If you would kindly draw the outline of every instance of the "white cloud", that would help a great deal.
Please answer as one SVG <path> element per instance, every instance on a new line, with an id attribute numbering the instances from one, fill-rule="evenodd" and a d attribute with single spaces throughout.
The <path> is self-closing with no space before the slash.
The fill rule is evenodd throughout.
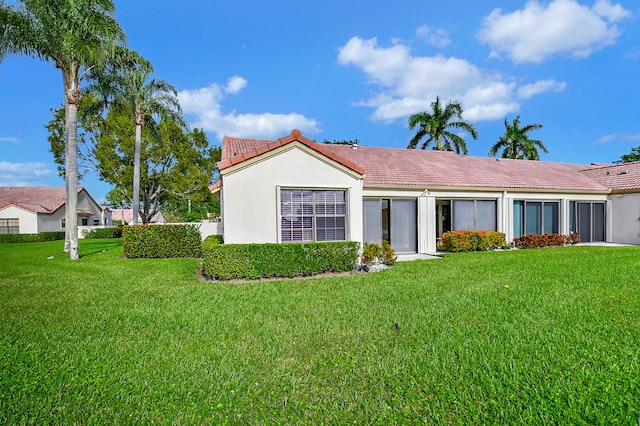
<path id="1" fill-rule="evenodd" d="M 428 44 L 438 48 L 445 48 L 451 44 L 451 40 L 447 31 L 441 28 L 433 29 L 426 25 L 423 25 L 417 29 L 416 34 L 418 37 Z"/>
<path id="2" fill-rule="evenodd" d="M 17 139 L 19 138 L 8 136 L 10 137 L 0 137 L 0 142 L 5 142 L 10 143 L 17 144 L 21 143 L 20 139 Z"/>
<path id="3" fill-rule="evenodd" d="M 538 63 L 557 55 L 564 55 L 579 58 L 587 57 L 596 51 L 614 43 L 620 34 L 620 29 L 614 24 L 631 16 L 631 12 L 625 9 L 619 4 L 613 4 L 608 0 L 598 0 L 592 8 L 580 4 L 575 0 L 554 0 L 544 6 L 535 0 L 530 0 L 523 9 L 503 14 L 499 8 L 483 19 L 482 28 L 478 34 L 480 41 L 491 46 L 491 57 L 507 56 L 517 63 L 533 62 Z"/>
<path id="4" fill-rule="evenodd" d="M 559 92 L 565 90 L 566 86 L 566 82 L 557 82 L 552 79 L 547 79 L 549 80 L 544 80 L 531 84 L 521 86 L 518 90 L 518 95 L 520 99 L 528 99 L 538 94 L 550 91 Z"/>
<path id="5" fill-rule="evenodd" d="M 0 161 L 0 186 L 29 186 L 44 185 L 46 184 L 45 179 L 55 175 L 55 171 L 51 170 L 47 164 L 35 162 L 29 163 L 16 163 Z"/>
<path id="6" fill-rule="evenodd" d="M 239 76 L 232 76 L 224 86 L 217 83 L 212 83 L 208 86 L 203 88 L 179 91 L 178 96 L 183 111 L 190 120 L 192 126 L 214 132 L 220 140 L 226 135 L 242 137 L 276 138 L 290 133 L 292 129 L 297 128 L 304 134 L 315 134 L 320 131 L 318 122 L 297 113 L 281 114 L 268 113 L 252 114 L 240 114 L 234 111 L 227 113 L 222 112 L 222 103 L 228 94 L 236 95 L 247 86 L 248 81 Z"/>
<path id="7" fill-rule="evenodd" d="M 512 78 L 486 71 L 463 59 L 438 55 L 429 57 L 413 56 L 408 46 L 397 44 L 390 47 L 380 47 L 375 38 L 366 40 L 355 36 L 339 49 L 338 62 L 343 65 L 352 65 L 362 70 L 365 74 L 369 83 L 379 87 L 379 91 L 366 100 L 355 104 L 375 108 L 371 119 L 383 121 L 391 121 L 429 108 L 438 95 L 442 101 L 458 100 L 462 103 L 465 120 L 483 120 L 502 119 L 506 115 L 518 111 L 520 104 L 519 89 L 530 96 L 552 90 L 561 90 L 563 83 L 547 80 L 519 88 Z"/>
<path id="8" fill-rule="evenodd" d="M 595 140 L 593 144 L 604 144 L 620 140 L 626 142 L 640 142 L 640 133 L 633 134 L 623 133 L 621 134 L 615 133 L 609 134 L 601 137 Z"/>

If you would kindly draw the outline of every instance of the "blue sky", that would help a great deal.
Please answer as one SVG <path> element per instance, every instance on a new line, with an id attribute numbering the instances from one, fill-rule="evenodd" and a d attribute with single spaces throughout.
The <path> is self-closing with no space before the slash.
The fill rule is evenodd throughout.
<path id="1" fill-rule="evenodd" d="M 316 141 L 358 139 L 362 145 L 405 148 L 413 133 L 406 124 L 410 114 L 428 109 L 435 98 L 461 101 L 464 117 L 478 128 L 479 140 L 464 135 L 471 156 L 486 156 L 490 146 L 504 133 L 504 120 L 520 115 L 523 124 L 538 122 L 544 126 L 530 136 L 542 140 L 550 150 L 541 160 L 577 163 L 610 163 L 640 144 L 640 7 L 636 0 L 507 0 L 488 2 L 457 0 L 438 2 L 419 0 L 397 0 L 393 2 L 260 0 L 210 1 L 120 0 L 116 2 L 117 16 L 127 35 L 129 46 L 153 62 L 156 77 L 175 85 L 189 125 L 206 130 L 211 144 L 220 145 L 224 135 L 273 139 L 289 134 L 294 127 Z M 63 186 L 50 154 L 45 125 L 51 118 L 50 109 L 62 105 L 62 77 L 51 65 L 12 55 L 0 63 L 0 186 Z M 81 183 L 101 202 L 110 187 L 91 174 Z"/>

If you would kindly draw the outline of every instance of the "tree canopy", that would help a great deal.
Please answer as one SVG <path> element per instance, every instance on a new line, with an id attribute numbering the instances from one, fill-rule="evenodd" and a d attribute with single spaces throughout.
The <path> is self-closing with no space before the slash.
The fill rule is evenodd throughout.
<path id="1" fill-rule="evenodd" d="M 640 161 L 640 146 L 632 148 L 631 149 L 630 153 L 626 154 L 623 154 L 620 159 L 613 162 L 613 163 L 618 164 L 632 162 Z"/>
<path id="2" fill-rule="evenodd" d="M 464 138 L 453 132 L 449 129 L 459 129 L 470 133 L 473 139 L 477 139 L 478 135 L 474 126 L 470 123 L 462 119 L 462 108 L 460 103 L 456 101 L 451 101 L 443 108 L 438 96 L 435 101 L 431 103 L 432 110 L 418 113 L 410 116 L 408 123 L 411 130 L 418 126 L 418 131 L 408 144 L 408 149 L 415 149 L 424 138 L 427 139 L 421 144 L 421 149 L 426 149 L 430 143 L 435 142 L 434 150 L 445 151 L 453 151 L 467 155 L 468 151 Z"/>
<path id="3" fill-rule="evenodd" d="M 538 149 L 548 154 L 548 150 L 541 140 L 529 139 L 528 132 L 542 128 L 542 124 L 536 123 L 528 124 L 521 127 L 520 122 L 520 116 L 517 116 L 510 124 L 506 117 L 504 122 L 505 128 L 505 132 L 495 144 L 489 149 L 488 156 L 496 156 L 498 151 L 502 150 L 502 158 L 540 160 Z"/>
<path id="4" fill-rule="evenodd" d="M 139 214 L 144 224 L 162 207 L 180 205 L 184 201 L 190 200 L 196 205 L 211 203 L 209 187 L 215 172 L 215 163 L 220 160 L 221 147 L 210 147 L 205 132 L 199 129 L 186 132 L 181 125 L 170 119 L 166 118 L 158 124 L 156 131 L 151 131 L 150 127 L 143 127 L 141 134 L 140 167 L 140 192 L 141 208 Z M 125 107 L 111 109 L 104 119 L 81 109 L 80 119 L 83 159 L 88 167 L 96 171 L 101 179 L 116 186 L 107 197 L 113 206 L 131 206 L 133 199 L 134 149 L 136 137 L 136 130 L 129 112 Z M 52 150 L 60 144 L 53 141 Z M 54 113 L 54 120 L 60 116 Z"/>

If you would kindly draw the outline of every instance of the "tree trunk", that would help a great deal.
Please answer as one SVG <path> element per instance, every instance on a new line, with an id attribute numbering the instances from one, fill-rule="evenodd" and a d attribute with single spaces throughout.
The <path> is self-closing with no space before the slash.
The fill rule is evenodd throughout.
<path id="1" fill-rule="evenodd" d="M 136 130 L 134 154 L 134 165 L 133 188 L 133 197 L 132 201 L 133 217 L 133 224 L 137 225 L 139 221 L 138 220 L 140 208 L 140 172 L 141 140 L 141 136 L 142 126 L 136 123 Z"/>
<path id="2" fill-rule="evenodd" d="M 79 259 L 78 235 L 78 217 L 77 213 L 78 195 L 78 172 L 77 149 L 77 113 L 78 105 L 74 103 L 69 103 L 67 110 L 67 122 L 66 126 L 68 134 L 66 139 L 68 146 L 66 150 L 67 155 L 66 160 L 66 177 L 68 192 L 68 201 L 66 207 L 66 227 L 68 228 L 69 242 L 69 252 L 71 261 Z"/>
<path id="3" fill-rule="evenodd" d="M 68 138 L 69 132 L 68 123 L 69 122 L 65 121 L 65 131 L 64 137 L 65 141 L 65 206 L 69 206 L 69 196 L 70 192 L 66 169 L 68 168 L 68 162 L 69 154 L 68 150 L 69 146 Z M 67 226 L 68 221 L 65 216 L 65 243 L 63 253 L 70 253 L 70 245 L 69 226 Z M 65 96 L 64 108 L 65 106 L 65 120 L 69 117 L 68 103 Z M 63 79 L 63 88 L 64 86 L 64 77 Z"/>

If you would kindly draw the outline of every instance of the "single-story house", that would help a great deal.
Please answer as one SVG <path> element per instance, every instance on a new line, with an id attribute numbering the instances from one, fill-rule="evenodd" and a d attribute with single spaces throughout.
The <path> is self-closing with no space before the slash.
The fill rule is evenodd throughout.
<path id="1" fill-rule="evenodd" d="M 133 224 L 133 209 L 112 209 L 112 220 L 119 221 L 123 224 L 129 225 Z M 150 223 L 157 223 L 161 224 L 166 223 L 166 221 L 161 211 L 159 211 L 151 217 Z M 138 223 L 142 224 L 142 220 L 140 216 L 138 216 Z"/>
<path id="2" fill-rule="evenodd" d="M 27 234 L 51 231 L 61 231 L 65 230 L 66 213 L 65 188 L 51 187 L 0 187 L 0 234 Z M 79 226 L 111 226 L 111 211 L 97 203 L 85 188 L 79 188 L 77 210 Z"/>
<path id="3" fill-rule="evenodd" d="M 583 242 L 611 242 L 640 244 L 640 162 L 601 166 L 463 156 L 449 152 L 318 144 L 295 130 L 290 135 L 276 140 L 267 140 L 225 137 L 223 141 L 222 158 L 218 165 L 221 181 L 210 189 L 220 198 L 224 242 L 229 243 L 283 243 L 293 241 L 330 241 L 351 240 L 361 242 L 389 241 L 398 254 L 433 253 L 444 232 L 451 230 L 493 230 L 504 232 L 508 241 L 524 234 L 579 233 Z"/>

